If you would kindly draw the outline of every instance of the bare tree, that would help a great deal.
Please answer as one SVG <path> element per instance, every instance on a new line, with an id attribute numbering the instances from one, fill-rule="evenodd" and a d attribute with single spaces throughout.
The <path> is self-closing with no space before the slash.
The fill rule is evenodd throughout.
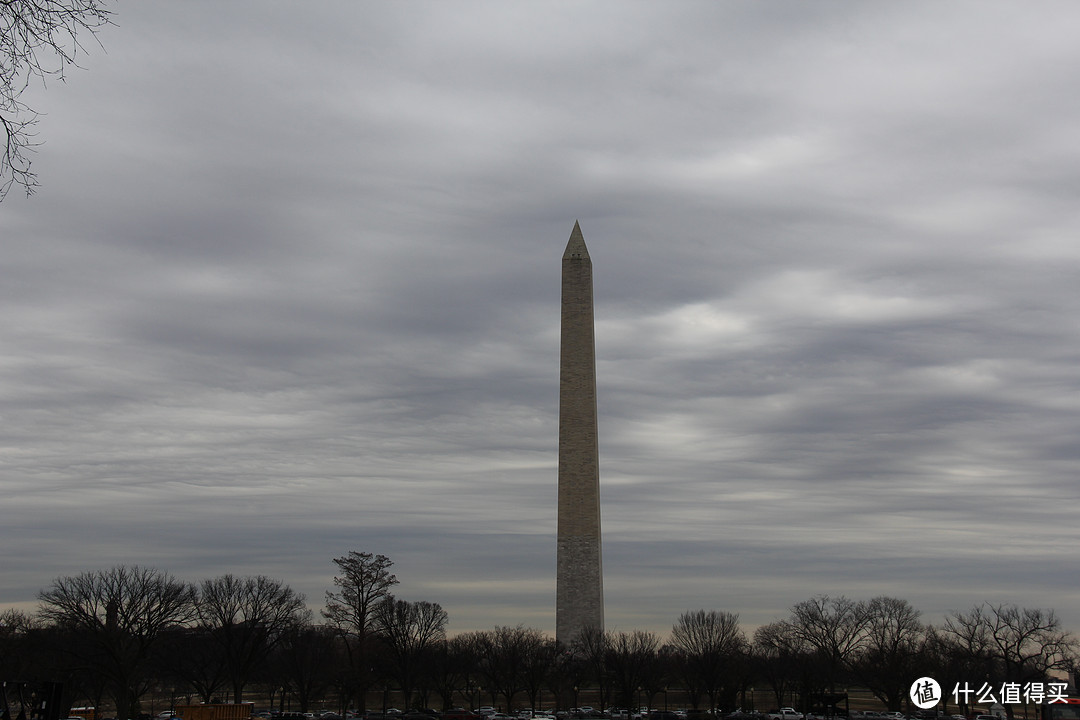
<path id="1" fill-rule="evenodd" d="M 754 664 L 760 677 L 770 684 L 775 700 L 775 705 L 779 707 L 794 703 L 793 696 L 806 667 L 812 647 L 796 633 L 794 625 L 786 621 L 777 621 L 760 627 L 754 632 L 753 643 L 753 652 Z"/>
<path id="2" fill-rule="evenodd" d="M 109 22 L 110 12 L 104 8 L 104 0 L 1 0 L 0 5 L 0 125 L 5 133 L 5 146 L 0 158 L 0 201 L 5 197 L 12 184 L 18 183 L 30 196 L 38 184 L 27 154 L 36 145 L 34 127 L 38 115 L 20 99 L 33 77 L 43 81 L 52 76 L 63 80 L 68 67 L 77 66 L 78 55 L 86 51 L 81 41 Z"/>
<path id="3" fill-rule="evenodd" d="M 607 643 L 608 637 L 603 630 L 595 626 L 586 626 L 574 637 L 570 645 L 570 654 L 579 664 L 578 666 L 583 673 L 582 678 L 595 683 L 599 693 L 600 711 L 604 710 L 610 702 L 610 678 L 607 672 Z M 580 680 L 574 686 L 581 688 Z"/>
<path id="4" fill-rule="evenodd" d="M 326 607 L 321 613 L 333 624 L 359 636 L 369 633 L 374 623 L 374 610 L 381 601 L 389 596 L 391 587 L 398 583 L 397 577 L 389 572 L 392 562 L 387 556 L 363 552 L 350 551 L 347 556 L 334 558 L 333 561 L 341 571 L 341 576 L 334 576 L 333 583 L 339 590 L 326 592 Z"/>
<path id="5" fill-rule="evenodd" d="M 100 672 L 106 688 L 115 701 L 118 719 L 125 720 L 130 716 L 147 682 L 147 672 L 154 648 L 163 632 L 189 621 L 193 616 L 194 592 L 190 585 L 175 580 L 168 574 L 152 569 L 135 566 L 118 566 L 108 570 L 55 579 L 51 588 L 40 593 L 40 618 L 74 634 L 80 641 L 68 644 L 69 651 L 79 654 L 82 662 Z"/>
<path id="6" fill-rule="evenodd" d="M 710 709 L 717 707 L 721 699 L 730 700 L 736 689 L 725 682 L 737 660 L 741 658 L 748 646 L 746 639 L 739 626 L 739 615 L 731 612 L 698 610 L 682 614 L 672 629 L 671 642 L 678 654 L 680 672 L 690 693 L 693 706 L 697 708 L 701 694 L 708 697 Z"/>
<path id="7" fill-rule="evenodd" d="M 200 625 L 214 641 L 220 651 L 232 685 L 234 702 L 242 702 L 244 688 L 270 652 L 282 639 L 287 631 L 308 621 L 310 612 L 305 608 L 305 598 L 280 581 L 263 576 L 240 578 L 228 574 L 215 579 L 206 580 L 201 584 L 197 606 Z"/>
<path id="8" fill-rule="evenodd" d="M 1072 633 L 1062 628 L 1060 621 L 1053 610 L 1021 608 L 1015 605 L 994 605 L 986 604 L 974 607 L 967 613 L 954 613 L 947 617 L 943 631 L 964 661 L 983 667 L 985 673 L 991 680 L 1023 683 L 1046 680 L 1051 671 L 1068 669 L 1075 661 L 1078 645 Z"/>
<path id="9" fill-rule="evenodd" d="M 912 677 L 917 677 L 920 664 L 920 652 L 925 636 L 925 630 L 920 620 L 920 613 L 905 600 L 882 596 L 870 600 L 866 605 L 866 628 L 865 643 L 853 659 L 853 670 L 862 683 L 892 711 L 900 710 Z"/>
<path id="10" fill-rule="evenodd" d="M 16 609 L 8 609 L 0 613 L 0 678 L 7 679 L 33 677 L 36 670 L 34 666 L 36 658 L 40 651 L 41 640 L 35 637 L 40 624 L 32 615 Z"/>
<path id="11" fill-rule="evenodd" d="M 920 651 L 920 675 L 927 675 L 937 680 L 943 689 L 959 687 L 963 682 L 969 682 L 974 679 L 981 682 L 997 676 L 994 662 L 990 657 L 987 645 L 977 637 L 961 638 L 943 627 L 925 625 Z M 941 707 L 948 716 L 950 702 L 955 698 L 956 706 L 960 713 L 967 715 L 973 711 L 972 702 L 975 698 L 970 698 L 962 693 L 943 692 Z"/>
<path id="12" fill-rule="evenodd" d="M 375 618 L 377 629 L 390 651 L 391 672 L 397 681 L 407 704 L 411 699 L 412 693 L 420 679 L 420 674 L 425 655 L 433 650 L 436 645 L 445 639 L 445 628 L 449 615 L 439 604 L 424 601 L 410 602 L 387 597 L 378 605 Z"/>
<path id="13" fill-rule="evenodd" d="M 1006 677 L 1021 682 L 1046 678 L 1052 670 L 1065 670 L 1075 658 L 1078 643 L 1070 631 L 1064 630 L 1054 609 L 1022 608 L 1015 605 L 991 605 L 993 622 L 991 636 L 996 655 L 1002 662 Z"/>
<path id="14" fill-rule="evenodd" d="M 867 624 L 867 603 L 854 601 L 842 596 L 834 598 L 818 596 L 796 604 L 792 609 L 791 623 L 795 634 L 818 651 L 824 663 L 826 674 L 825 683 L 829 691 L 833 692 L 843 673 L 849 670 L 853 659 L 865 643 Z"/>
<path id="15" fill-rule="evenodd" d="M 660 639 L 655 633 L 644 631 L 608 633 L 607 643 L 607 666 L 612 676 L 612 680 L 616 694 L 616 702 L 626 708 L 637 707 L 637 692 L 641 689 L 656 686 L 655 677 L 658 673 L 657 653 L 660 647 Z"/>
<path id="16" fill-rule="evenodd" d="M 538 630 L 532 630 L 532 649 L 525 661 L 523 681 L 525 692 L 529 700 L 529 708 L 540 708 L 540 699 L 543 688 L 549 684 L 552 674 L 555 670 L 559 648 L 557 641 L 552 637 L 546 637 Z"/>
<path id="17" fill-rule="evenodd" d="M 217 642 L 204 628 L 188 627 L 171 631 L 163 638 L 164 646 L 162 651 L 161 666 L 169 674 L 195 692 L 203 703 L 209 703 L 229 685 L 229 678 L 224 656 Z"/>
<path id="18" fill-rule="evenodd" d="M 281 686 L 290 688 L 299 705 L 299 712 L 306 713 L 312 709 L 316 700 L 324 695 L 332 676 L 332 667 L 339 660 L 336 656 L 336 635 L 328 627 L 303 624 L 289 628 L 272 654 L 270 660 L 273 671 Z"/>
<path id="19" fill-rule="evenodd" d="M 339 633 L 346 653 L 348 672 L 345 684 L 361 711 L 365 710 L 365 698 L 375 679 L 370 666 L 371 642 L 375 621 L 375 608 L 390 595 L 390 590 L 399 580 L 389 571 L 393 564 L 387 556 L 363 552 L 350 551 L 347 555 L 332 559 L 342 573 L 332 579 L 337 591 L 326 591 L 326 607 L 321 613 Z"/>
<path id="20" fill-rule="evenodd" d="M 505 708 L 508 712 L 512 709 L 515 695 L 531 690 L 530 706 L 535 706 L 535 697 L 545 678 L 536 660 L 544 658 L 544 651 L 547 641 L 539 630 L 518 625 L 513 627 L 505 626 L 497 627 L 493 630 L 468 634 L 483 685 L 489 689 L 493 697 L 501 695 L 505 701 Z"/>
<path id="21" fill-rule="evenodd" d="M 454 695 L 464 690 L 467 697 L 471 697 L 473 687 L 472 680 L 476 672 L 477 658 L 472 637 L 473 633 L 464 633 L 436 644 L 432 658 L 433 687 L 440 697 L 442 710 L 451 709 L 454 705 Z"/>

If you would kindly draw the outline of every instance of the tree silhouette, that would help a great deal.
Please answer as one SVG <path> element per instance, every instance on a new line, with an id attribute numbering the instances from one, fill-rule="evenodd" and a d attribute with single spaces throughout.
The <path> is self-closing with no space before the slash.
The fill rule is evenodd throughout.
<path id="1" fill-rule="evenodd" d="M 290 629 L 307 621 L 309 613 L 305 606 L 305 598 L 280 581 L 263 576 L 240 578 L 228 574 L 214 579 L 201 583 L 197 606 L 200 626 L 214 641 L 220 651 L 232 685 L 234 702 L 242 703 L 244 687 L 264 662 L 269 652 L 274 649 Z"/>
<path id="2" fill-rule="evenodd" d="M 191 586 L 157 570 L 135 566 L 117 566 L 109 570 L 56 579 L 52 587 L 39 593 L 41 620 L 54 623 L 72 636 L 73 641 L 65 644 L 67 651 L 77 656 L 81 663 L 99 673 L 106 691 L 114 698 L 118 720 L 127 720 L 146 686 L 153 652 L 162 634 L 167 630 L 190 620 L 194 614 L 194 592 Z"/>
<path id="3" fill-rule="evenodd" d="M 12 185 L 18 183 L 30 196 L 38 184 L 27 154 L 36 146 L 34 128 L 38 115 L 20 99 L 34 77 L 44 82 L 49 77 L 64 79 L 66 70 L 77 65 L 78 56 L 86 51 L 81 41 L 88 35 L 93 36 L 97 29 L 109 22 L 110 15 L 102 0 L 4 0 L 0 5 L 0 124 L 5 134 L 4 150 L 0 157 L 0 202 Z"/>
<path id="4" fill-rule="evenodd" d="M 347 665 L 343 684 L 345 689 L 353 694 L 361 711 L 365 710 L 365 696 L 375 680 L 371 667 L 372 637 L 375 627 L 375 610 L 382 601 L 390 596 L 390 589 L 399 581 L 390 571 L 393 562 L 386 556 L 364 552 L 350 551 L 347 555 L 332 559 L 342 573 L 332 578 L 336 590 L 326 592 L 326 606 L 321 613 L 338 632 L 344 646 Z"/>

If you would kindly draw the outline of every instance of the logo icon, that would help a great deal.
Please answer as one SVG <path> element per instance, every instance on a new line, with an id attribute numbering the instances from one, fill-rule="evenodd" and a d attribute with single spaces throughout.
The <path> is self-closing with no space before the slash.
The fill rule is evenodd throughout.
<path id="1" fill-rule="evenodd" d="M 941 699 L 941 688 L 937 681 L 930 677 L 921 677 L 911 685 L 909 693 L 912 702 L 921 709 L 928 709 L 936 706 Z"/>

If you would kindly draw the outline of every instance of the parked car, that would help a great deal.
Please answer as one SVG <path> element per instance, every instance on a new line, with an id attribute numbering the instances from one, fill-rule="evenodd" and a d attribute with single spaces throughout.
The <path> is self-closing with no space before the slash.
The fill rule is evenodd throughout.
<path id="1" fill-rule="evenodd" d="M 674 712 L 662 710 L 654 710 L 649 713 L 648 720 L 679 720 L 677 715 Z"/>
<path id="2" fill-rule="evenodd" d="M 794 709 L 789 707 L 785 707 L 778 710 L 767 713 L 767 717 L 770 720 L 804 720 L 804 715 Z"/>

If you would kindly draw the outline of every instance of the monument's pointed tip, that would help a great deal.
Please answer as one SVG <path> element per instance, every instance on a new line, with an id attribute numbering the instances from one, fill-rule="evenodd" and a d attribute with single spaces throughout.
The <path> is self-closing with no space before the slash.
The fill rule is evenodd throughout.
<path id="1" fill-rule="evenodd" d="M 575 224 L 564 253 L 563 260 L 573 257 L 580 257 L 589 258 L 589 256 L 580 227 L 579 222 L 575 219 Z"/>

